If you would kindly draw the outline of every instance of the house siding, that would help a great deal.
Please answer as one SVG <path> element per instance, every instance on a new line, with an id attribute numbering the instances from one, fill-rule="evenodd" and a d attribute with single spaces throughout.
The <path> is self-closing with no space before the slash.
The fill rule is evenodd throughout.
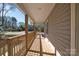
<path id="1" fill-rule="evenodd" d="M 69 57 L 70 53 L 71 45 L 70 46 L 71 40 L 71 4 L 56 4 L 50 15 L 49 15 L 47 19 L 48 19 L 48 38 L 58 51 L 61 55 L 67 56 L 68 55 Z"/>

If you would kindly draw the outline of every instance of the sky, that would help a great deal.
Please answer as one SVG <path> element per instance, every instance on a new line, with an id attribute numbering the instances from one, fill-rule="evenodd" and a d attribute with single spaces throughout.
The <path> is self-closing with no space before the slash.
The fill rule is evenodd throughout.
<path id="1" fill-rule="evenodd" d="M 15 17 L 17 20 L 17 24 L 20 22 L 24 22 L 25 24 L 25 15 L 17 8 L 15 4 L 11 4 L 11 6 L 14 6 L 15 8 L 9 11 L 6 15 L 6 16 Z M 6 5 L 5 9 L 7 9 L 8 10 L 10 6 L 10 5 Z M 28 17 L 29 21 L 28 19 L 28 24 L 32 24 L 30 22 L 30 17 Z M 1 8 L 1 4 L 0 6 Z"/>
<path id="2" fill-rule="evenodd" d="M 8 12 L 7 15 L 8 16 L 14 17 L 13 16 L 17 19 L 17 23 L 22 22 L 26 23 L 25 22 L 25 15 L 17 8 L 15 8 L 15 9 Z M 30 17 L 28 17 L 28 24 L 32 24 L 30 22 Z"/>
<path id="3" fill-rule="evenodd" d="M 19 9 L 15 8 L 15 10 L 10 11 L 7 13 L 7 17 L 8 16 L 14 17 L 13 16 L 17 19 L 17 22 L 25 22 L 25 16 Z"/>

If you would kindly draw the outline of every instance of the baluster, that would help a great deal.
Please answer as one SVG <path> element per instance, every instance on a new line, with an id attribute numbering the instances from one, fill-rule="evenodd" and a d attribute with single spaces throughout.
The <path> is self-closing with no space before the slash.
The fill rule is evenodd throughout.
<path id="1" fill-rule="evenodd" d="M 15 54 L 15 42 L 13 45 L 13 57 Z"/>
<path id="2" fill-rule="evenodd" d="M 6 39 L 5 44 L 5 57 L 7 54 L 7 42 L 6 44 L 7 40 Z"/>
<path id="3" fill-rule="evenodd" d="M 17 38 L 18 39 L 17 43 L 17 47 L 18 51 L 17 49 L 18 55 L 20 55 L 19 52 L 20 52 L 19 49 L 19 38 L 21 37 Z"/>
<path id="4" fill-rule="evenodd" d="M 1 55 L 1 47 L 0 49 L 0 57 Z"/>
<path id="5" fill-rule="evenodd" d="M 20 47 L 19 49 L 20 45 L 20 39 L 19 37 L 18 44 L 18 52 L 20 52 Z"/>
<path id="6" fill-rule="evenodd" d="M 16 54 L 16 41 L 14 41 L 14 57 Z"/>
<path id="7" fill-rule="evenodd" d="M 16 44 L 14 44 L 14 55 L 16 55 Z M 16 42 L 15 41 L 15 43 L 16 43 Z"/>
<path id="8" fill-rule="evenodd" d="M 13 57 L 14 55 L 14 44 L 13 46 Z"/>
<path id="9" fill-rule="evenodd" d="M 3 48 L 3 54 L 5 57 L 5 45 Z"/>
<path id="10" fill-rule="evenodd" d="M 8 54 L 9 56 L 13 56 L 13 47 L 11 43 L 12 42 L 8 40 Z"/>
<path id="11" fill-rule="evenodd" d="M 3 47 L 1 47 L 1 56 L 3 56 Z"/>
<path id="12" fill-rule="evenodd" d="M 17 46 L 17 39 L 16 42 L 16 55 L 18 51 Z"/>
<path id="13" fill-rule="evenodd" d="M 19 42 L 19 52 L 21 48 L 20 45 L 21 47 L 21 42 Z"/>

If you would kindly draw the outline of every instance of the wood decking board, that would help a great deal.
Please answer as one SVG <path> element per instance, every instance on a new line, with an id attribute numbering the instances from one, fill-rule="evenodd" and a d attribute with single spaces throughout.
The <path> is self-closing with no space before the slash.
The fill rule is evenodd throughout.
<path id="1" fill-rule="evenodd" d="M 38 35 L 38 33 L 33 43 L 26 56 L 55 56 L 55 52 L 53 48 L 50 46 L 49 41 L 45 41 L 47 40 L 43 37 L 41 36 Z"/>

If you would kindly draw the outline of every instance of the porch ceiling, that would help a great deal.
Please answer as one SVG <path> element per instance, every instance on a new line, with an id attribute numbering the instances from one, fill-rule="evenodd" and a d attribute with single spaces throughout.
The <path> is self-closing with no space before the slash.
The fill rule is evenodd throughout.
<path id="1" fill-rule="evenodd" d="M 35 23 L 43 23 L 46 19 L 52 10 L 55 5 L 55 3 L 22 3 L 24 4 L 19 4 L 22 10 L 24 10 L 25 14 L 27 12 L 32 19 Z M 23 6 L 22 7 L 22 5 L 23 5 Z"/>

